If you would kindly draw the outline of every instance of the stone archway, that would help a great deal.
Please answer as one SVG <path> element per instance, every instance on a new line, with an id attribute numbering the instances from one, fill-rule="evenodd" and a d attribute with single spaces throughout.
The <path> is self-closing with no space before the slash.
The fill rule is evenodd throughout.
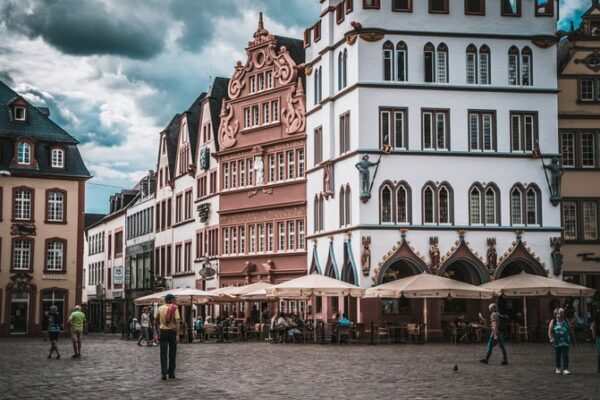
<path id="1" fill-rule="evenodd" d="M 480 285 L 490 281 L 490 275 L 487 269 L 481 260 L 473 253 L 464 240 L 461 240 L 453 254 L 443 261 L 437 273 L 440 276 L 444 276 L 453 279 L 459 280 L 463 282 L 475 285 Z"/>
<path id="2" fill-rule="evenodd" d="M 525 246 L 520 239 L 516 246 L 512 250 L 509 255 L 502 260 L 495 272 L 495 279 L 499 279 L 505 277 L 525 271 L 524 272 L 541 276 L 548 276 L 547 272 L 541 263 Z"/>
<path id="3" fill-rule="evenodd" d="M 414 251 L 406 240 L 402 240 L 399 244 L 395 246 L 386 256 L 384 260 L 380 262 L 372 278 L 374 286 L 383 283 L 384 277 L 386 273 L 389 274 L 393 273 L 396 274 L 394 271 L 399 269 L 397 280 L 398 279 L 418 273 L 430 272 L 429 269 L 425 263 Z M 388 272 L 389 268 L 397 262 L 402 262 L 393 269 Z M 413 272 L 406 275 L 401 271 L 407 268 L 407 270 Z M 394 280 L 388 277 L 386 281 Z"/>

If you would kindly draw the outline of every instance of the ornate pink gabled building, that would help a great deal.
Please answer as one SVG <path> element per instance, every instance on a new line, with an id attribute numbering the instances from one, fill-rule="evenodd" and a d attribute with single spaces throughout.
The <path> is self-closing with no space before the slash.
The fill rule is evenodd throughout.
<path id="1" fill-rule="evenodd" d="M 304 62 L 303 41 L 271 35 L 264 27 L 261 13 L 258 28 L 246 49 L 247 59 L 245 65 L 238 61 L 228 87 L 229 100 L 223 102 L 219 135 L 219 150 L 217 154 L 220 170 L 220 199 L 219 203 L 220 233 L 220 252 L 219 281 L 221 286 L 236 285 L 262 280 L 277 283 L 306 274 L 306 252 L 305 235 L 306 231 L 305 128 L 305 98 L 300 65 Z"/>

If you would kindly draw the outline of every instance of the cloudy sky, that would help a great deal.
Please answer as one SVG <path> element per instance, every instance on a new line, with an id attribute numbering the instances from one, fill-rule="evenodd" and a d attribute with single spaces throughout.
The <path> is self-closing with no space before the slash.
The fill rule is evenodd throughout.
<path id="1" fill-rule="evenodd" d="M 94 178 L 87 185 L 86 212 L 106 212 L 107 197 L 118 189 L 130 187 L 149 169 L 155 169 L 158 134 L 175 113 L 185 110 L 200 93 L 207 90 L 210 77 L 220 76 L 229 77 L 236 60 L 244 60 L 244 49 L 256 26 L 258 11 L 264 11 L 266 28 L 274 34 L 301 38 L 303 30 L 318 18 L 319 8 L 316 0 L 0 0 L 0 78 L 36 105 L 49 107 L 54 120 L 81 141 L 80 149 Z M 582 12 L 589 7 L 591 0 L 561 0 L 561 28 L 567 29 L 571 20 L 577 21 Z"/>

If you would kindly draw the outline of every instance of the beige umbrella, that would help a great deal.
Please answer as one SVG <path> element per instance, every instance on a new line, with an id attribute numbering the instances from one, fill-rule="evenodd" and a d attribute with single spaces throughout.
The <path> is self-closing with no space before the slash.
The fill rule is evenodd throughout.
<path id="1" fill-rule="evenodd" d="M 548 295 L 559 297 L 590 297 L 594 295 L 596 289 L 593 289 L 563 281 L 564 280 L 545 277 L 537 275 L 529 274 L 523 271 L 522 273 L 499 279 L 482 285 L 482 287 L 492 290 L 498 295 L 502 295 L 508 297 L 523 297 L 524 307 L 524 323 L 527 328 L 527 310 L 526 297 L 540 297 Z"/>
<path id="2" fill-rule="evenodd" d="M 424 302 L 425 340 L 427 340 L 427 298 L 447 298 L 480 299 L 489 299 L 494 296 L 494 292 L 490 290 L 462 282 L 431 274 L 424 273 L 393 281 L 367 289 L 365 293 L 365 298 L 397 298 L 403 296 L 409 298 L 423 298 Z"/>
<path id="3" fill-rule="evenodd" d="M 176 298 L 178 303 L 184 305 L 188 305 L 204 301 L 217 297 L 219 296 L 209 292 L 191 288 L 179 288 L 155 293 L 135 299 L 133 303 L 140 305 L 144 305 L 164 302 L 164 297 L 168 294 L 173 294 Z"/>
<path id="4" fill-rule="evenodd" d="M 360 297 L 364 294 L 364 289 L 354 285 L 315 273 L 294 279 L 285 282 L 268 288 L 266 290 L 268 296 L 289 299 L 300 298 L 305 299 L 314 296 L 329 296 L 333 297 L 342 296 L 347 296 Z"/>

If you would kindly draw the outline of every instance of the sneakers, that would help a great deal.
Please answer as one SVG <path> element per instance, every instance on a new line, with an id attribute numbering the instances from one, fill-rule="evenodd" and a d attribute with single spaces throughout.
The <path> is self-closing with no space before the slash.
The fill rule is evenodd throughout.
<path id="1" fill-rule="evenodd" d="M 484 358 L 485 359 L 480 359 L 479 361 L 481 362 L 479 363 L 488 364 L 488 360 Z"/>
<path id="2" fill-rule="evenodd" d="M 558 368 L 555 370 L 556 375 L 557 374 L 562 374 L 562 370 Z"/>
<path id="3" fill-rule="evenodd" d="M 563 371 L 564 376 L 565 375 L 569 375 L 570 373 L 570 371 L 566 369 Z"/>

